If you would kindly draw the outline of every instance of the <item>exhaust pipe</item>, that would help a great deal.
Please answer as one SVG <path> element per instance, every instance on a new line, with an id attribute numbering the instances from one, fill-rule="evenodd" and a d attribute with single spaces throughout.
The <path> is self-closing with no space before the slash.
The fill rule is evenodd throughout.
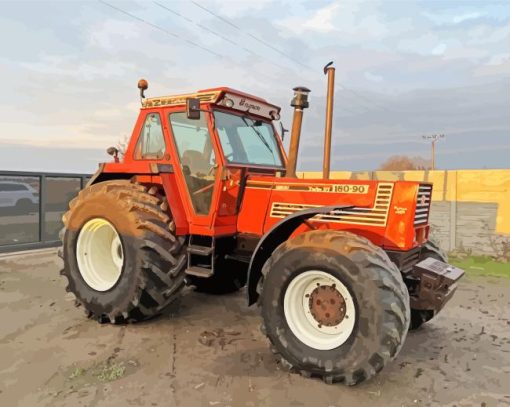
<path id="1" fill-rule="evenodd" d="M 326 109 L 325 129 L 324 140 L 323 172 L 323 179 L 329 179 L 330 175 L 330 163 L 331 147 L 332 125 L 333 116 L 334 94 L 335 68 L 332 66 L 334 61 L 330 61 L 324 68 L 324 74 L 328 76 L 327 102 Z"/>
<path id="2" fill-rule="evenodd" d="M 294 107 L 294 112 L 291 133 L 291 137 L 289 149 L 289 153 L 286 170 L 286 177 L 296 178 L 296 173 L 297 157 L 299 149 L 299 145 L 303 114 L 303 109 L 309 108 L 308 95 L 310 91 L 308 88 L 300 86 L 294 88 L 294 96 L 291 102 L 291 106 Z"/>

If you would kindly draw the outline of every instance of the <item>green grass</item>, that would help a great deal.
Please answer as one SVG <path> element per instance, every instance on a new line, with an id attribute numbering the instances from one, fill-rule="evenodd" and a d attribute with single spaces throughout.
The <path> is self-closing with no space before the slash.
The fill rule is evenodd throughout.
<path id="1" fill-rule="evenodd" d="M 104 363 L 98 364 L 88 368 L 74 367 L 69 373 L 68 377 L 70 380 L 82 382 L 88 382 L 93 383 L 97 381 L 104 383 L 114 381 L 123 377 L 126 373 L 126 368 L 123 362 L 113 363 L 113 364 L 108 361 Z"/>
<path id="2" fill-rule="evenodd" d="M 121 362 L 120 364 L 104 365 L 102 369 L 98 372 L 97 377 L 101 382 L 108 382 L 116 380 L 124 376 L 125 372 L 125 367 Z"/>
<path id="3" fill-rule="evenodd" d="M 69 379 L 75 379 L 83 375 L 86 371 L 85 369 L 76 367 L 78 368 L 76 368 L 74 369 L 69 376 Z"/>
<path id="4" fill-rule="evenodd" d="M 468 275 L 475 276 L 482 276 L 505 277 L 510 278 L 510 263 L 505 263 L 499 262 L 487 256 L 472 256 L 462 259 L 450 256 L 449 260 L 451 264 L 465 270 Z"/>

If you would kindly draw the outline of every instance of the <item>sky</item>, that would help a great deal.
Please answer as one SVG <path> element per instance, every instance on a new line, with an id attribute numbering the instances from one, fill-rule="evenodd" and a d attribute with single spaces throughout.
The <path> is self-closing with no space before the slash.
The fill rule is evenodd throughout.
<path id="1" fill-rule="evenodd" d="M 439 169 L 510 167 L 510 1 L 321 1 L 215 1 L 109 1 L 0 2 L 0 170 L 58 171 L 92 173 L 100 162 L 110 160 L 104 150 L 130 135 L 140 107 L 136 82 L 143 77 L 149 81 L 148 96 L 179 94 L 217 86 L 232 87 L 264 98 L 282 107 L 282 124 L 290 129 L 292 118 L 292 88 L 300 84 L 311 89 L 309 109 L 305 111 L 297 170 L 321 170 L 322 162 L 326 80 L 321 68 L 330 61 L 335 61 L 336 81 L 332 159 L 332 170 L 374 170 L 393 154 L 430 157 L 430 145 L 421 136 L 440 133 L 447 136 L 437 144 L 436 164 Z"/>

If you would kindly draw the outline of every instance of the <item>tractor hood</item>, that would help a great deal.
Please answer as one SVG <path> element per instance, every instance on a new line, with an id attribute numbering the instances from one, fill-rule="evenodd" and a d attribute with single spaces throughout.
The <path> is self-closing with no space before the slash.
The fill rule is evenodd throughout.
<path id="1" fill-rule="evenodd" d="M 279 178 L 253 176 L 248 178 L 239 217 L 240 229 L 250 229 L 249 232 L 263 234 L 280 220 L 299 211 L 324 206 L 342 205 L 351 207 L 329 215 L 321 215 L 310 220 L 320 228 L 322 223 L 328 223 L 336 228 L 352 230 L 362 228 L 373 232 L 375 240 L 375 234 L 383 239 L 391 238 L 385 245 L 396 248 L 401 248 L 415 245 L 414 227 L 426 227 L 425 236 L 428 232 L 428 215 L 432 185 L 409 181 L 336 180 Z M 267 202 L 267 207 L 263 205 L 257 206 L 244 204 L 248 201 Z M 411 226 L 408 230 L 404 230 L 406 224 Z M 416 202 L 420 199 L 418 210 Z"/>

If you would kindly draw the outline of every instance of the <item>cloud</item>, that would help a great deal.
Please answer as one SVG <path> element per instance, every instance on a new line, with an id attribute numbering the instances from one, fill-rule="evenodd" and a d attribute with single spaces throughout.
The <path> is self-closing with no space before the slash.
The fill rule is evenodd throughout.
<path id="1" fill-rule="evenodd" d="M 510 23 L 503 12 L 496 21 L 480 2 L 480 11 L 461 5 L 453 9 L 428 3 L 371 1 L 359 2 L 229 2 L 198 2 L 230 19 L 239 29 L 226 24 L 189 2 L 167 2 L 163 3 L 192 21 L 185 20 L 150 3 L 114 3 L 149 22 L 180 35 L 177 39 L 96 2 L 80 4 L 78 14 L 73 6 L 49 4 L 51 13 L 33 12 L 13 3 L 9 12 L 0 16 L 1 37 L 0 76 L 7 79 L 0 97 L 0 149 L 21 153 L 13 146 L 21 144 L 32 153 L 39 147 L 43 153 L 37 162 L 44 163 L 49 149 L 98 149 L 102 158 L 104 149 L 131 132 L 139 110 L 137 80 L 142 76 L 149 80 L 148 96 L 182 93 L 224 84 L 260 96 L 283 107 L 283 120 L 290 129 L 292 109 L 289 105 L 293 86 L 304 85 L 312 88 L 311 105 L 305 114 L 301 153 L 310 170 L 321 160 L 326 82 L 321 70 L 326 61 L 335 60 L 338 87 L 335 102 L 335 154 L 342 158 L 342 164 L 361 169 L 374 168 L 379 160 L 393 153 L 422 151 L 428 154 L 428 146 L 417 141 L 422 133 L 441 131 L 452 135 L 441 149 L 451 148 L 450 143 L 468 143 L 471 149 L 484 144 L 505 145 L 501 138 L 509 133 L 508 105 L 510 61 L 507 46 L 510 40 Z M 475 165 L 506 160 L 496 152 L 467 157 Z M 443 15 L 445 22 L 431 20 L 422 12 L 431 10 Z M 213 30 L 238 44 L 234 45 L 202 29 L 196 23 Z M 185 40 L 210 48 L 222 57 L 211 55 Z M 463 156 L 452 154 L 450 165 L 461 162 Z M 304 69 L 296 60 L 310 67 Z"/>
<path id="2" fill-rule="evenodd" d="M 471 13 L 466 13 L 454 16 L 453 17 L 452 19 L 453 23 L 457 24 L 470 20 L 474 20 L 479 18 L 484 14 L 477 12 L 469 12 Z"/>
<path id="3" fill-rule="evenodd" d="M 106 20 L 95 25 L 93 29 L 88 31 L 86 36 L 86 40 L 89 46 L 99 47 L 110 50 L 116 48 L 120 42 L 132 41 L 134 39 L 141 37 L 142 28 L 139 23 L 128 21 L 121 21 L 114 19 L 106 19 Z"/>
<path id="4" fill-rule="evenodd" d="M 364 74 L 367 79 L 368 80 L 374 82 L 381 82 L 383 81 L 383 77 L 380 75 L 374 74 L 370 72 L 365 72 L 365 74 Z"/>
<path id="5" fill-rule="evenodd" d="M 303 24 L 303 28 L 309 30 L 327 33 L 336 29 L 336 28 L 333 22 L 336 18 L 336 12 L 340 6 L 338 3 L 332 3 L 320 9 L 315 12 L 310 19 L 307 19 Z"/>
<path id="6" fill-rule="evenodd" d="M 447 47 L 445 43 L 440 43 L 432 49 L 431 53 L 434 55 L 443 55 L 445 52 L 447 48 Z"/>
<path id="7" fill-rule="evenodd" d="M 20 63 L 21 67 L 42 74 L 55 76 L 68 77 L 85 81 L 89 81 L 103 78 L 107 78 L 118 75 L 123 76 L 136 67 L 134 65 L 126 62 L 112 61 L 94 61 L 94 64 L 85 63 L 78 57 L 66 55 L 50 55 L 42 54 L 37 62 L 27 63 Z"/>
<path id="8" fill-rule="evenodd" d="M 335 1 L 310 13 L 307 9 L 304 14 L 286 17 L 276 22 L 277 25 L 287 31 L 287 35 L 292 35 L 317 34 L 322 36 L 331 35 L 331 39 L 338 40 L 339 37 L 343 43 L 358 43 L 366 39 L 383 39 L 388 33 L 388 28 L 384 23 L 377 10 L 378 6 L 378 2 L 365 2 L 361 3 L 355 2 L 345 2 Z"/>

